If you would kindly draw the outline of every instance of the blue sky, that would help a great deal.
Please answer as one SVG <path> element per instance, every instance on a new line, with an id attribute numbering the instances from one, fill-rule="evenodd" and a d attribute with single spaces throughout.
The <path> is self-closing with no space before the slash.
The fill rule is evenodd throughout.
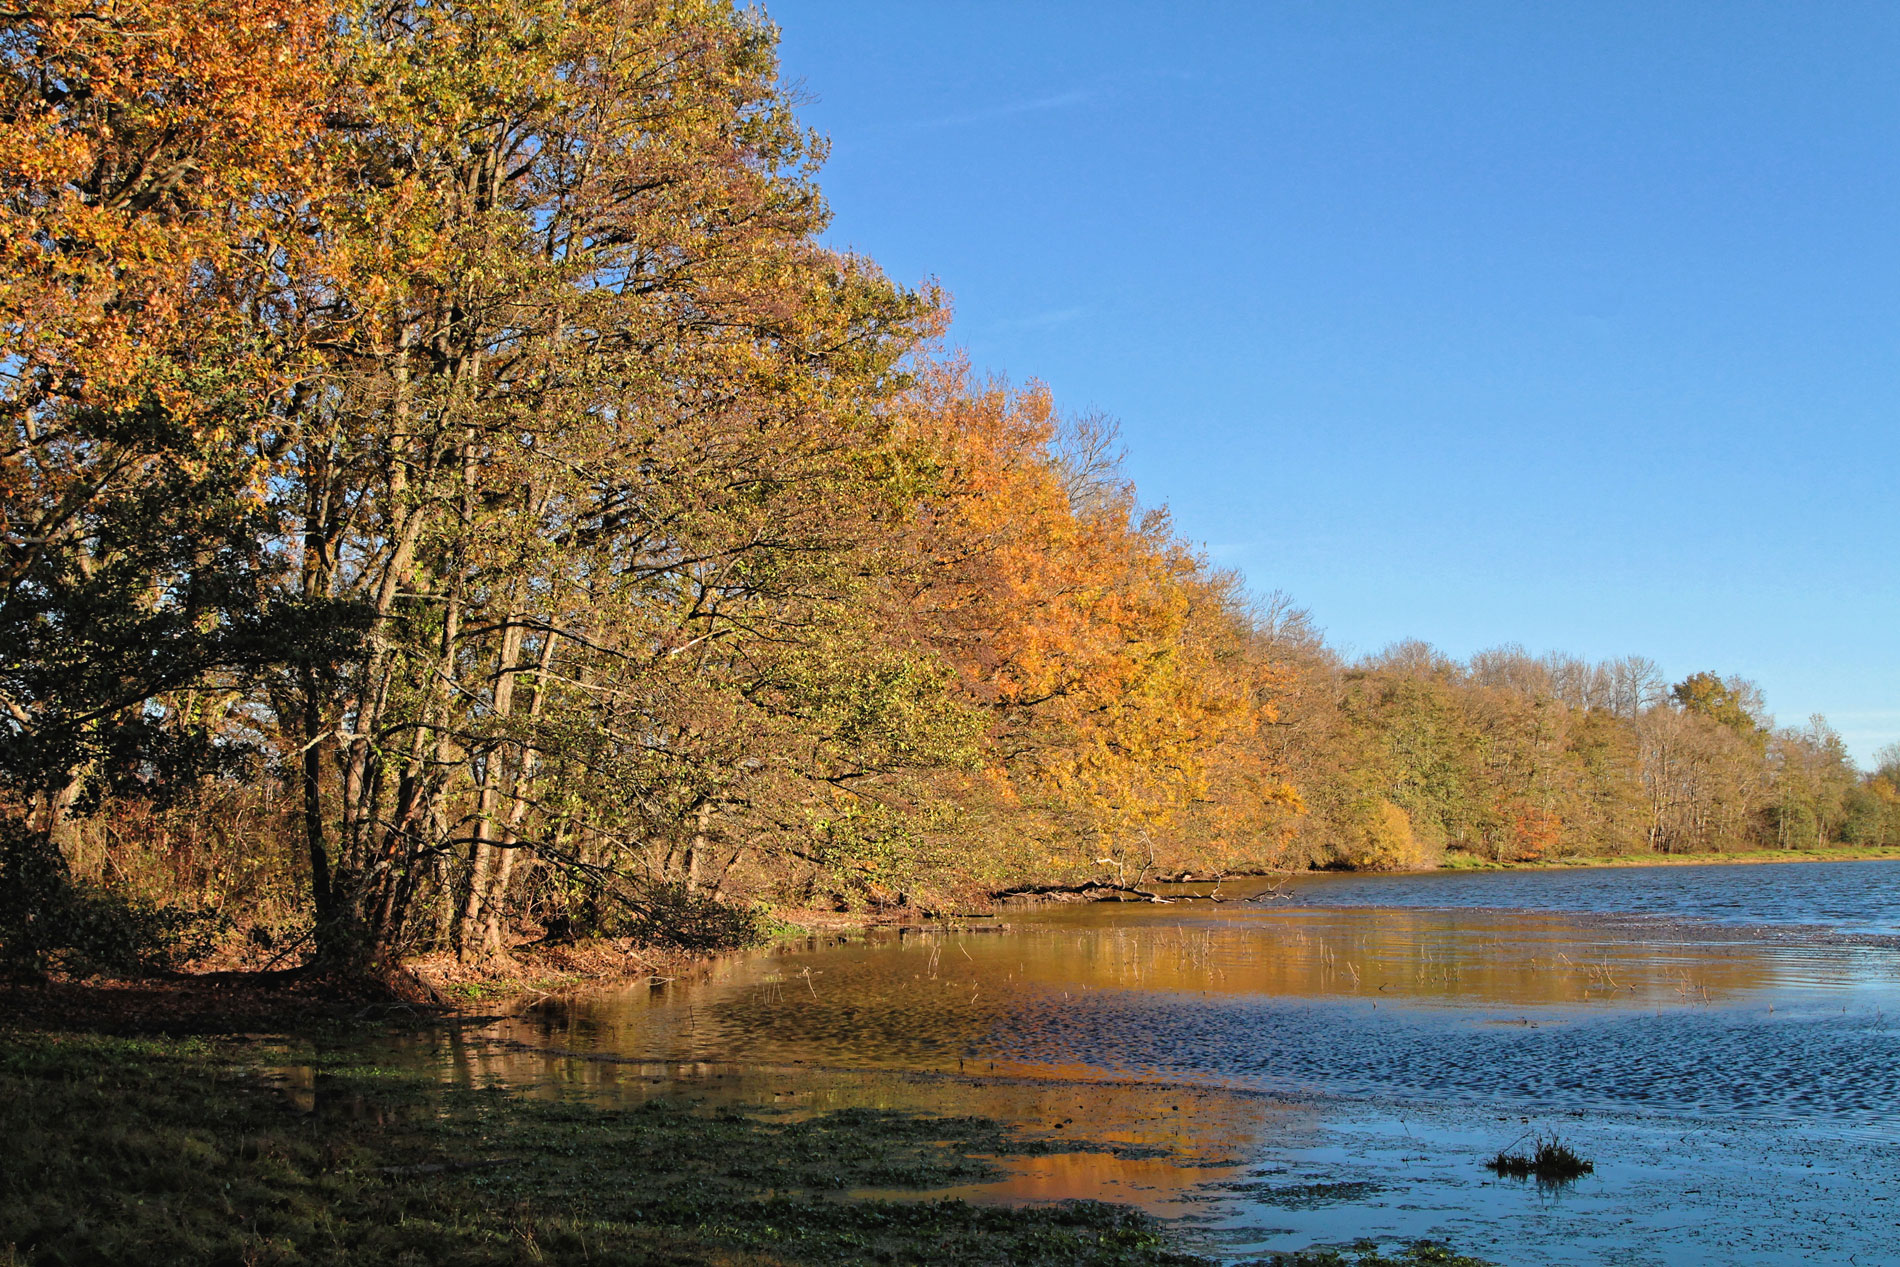
<path id="1" fill-rule="evenodd" d="M 1181 530 L 1260 591 L 1289 591 L 1348 652 L 1419 636 L 1458 656 L 1503 642 L 1593 656 L 1646 653 L 1675 678 L 1705 667 L 1758 680 L 1783 724 L 1825 712 L 1864 763 L 1900 733 L 1900 5 L 1786 4 L 934 3 L 778 0 L 784 75 L 808 95 L 800 113 L 834 142 L 822 182 L 835 212 L 830 241 L 866 252 L 904 282 L 936 277 L 956 299 L 954 338 L 981 368 L 1048 382 L 1065 408 L 1119 417 L 1144 499 L 1169 505 Z"/>

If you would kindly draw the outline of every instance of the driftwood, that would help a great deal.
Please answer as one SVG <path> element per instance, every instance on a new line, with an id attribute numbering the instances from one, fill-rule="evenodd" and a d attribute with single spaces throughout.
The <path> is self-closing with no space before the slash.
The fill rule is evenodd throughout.
<path id="1" fill-rule="evenodd" d="M 1136 886 L 1101 881 L 1067 885 L 1043 885 L 1023 886 L 993 893 L 993 897 L 1000 900 L 1015 897 L 1071 897 L 1092 900 L 1126 900 L 1129 896 L 1144 901 L 1166 904 L 1176 900 Z"/>
<path id="2" fill-rule="evenodd" d="M 1208 901 L 1216 903 L 1269 901 L 1288 896 L 1277 880 L 1261 892 L 1240 898 L 1221 895 L 1220 888 L 1230 879 L 1262 878 L 1257 875 L 1198 878 L 1188 874 L 1176 877 L 1157 877 L 1157 882 L 1175 884 L 1199 883 L 1213 885 L 1212 891 L 1205 893 L 1180 893 L 1164 895 L 1136 884 L 1130 885 L 1109 881 L 1093 881 L 1071 884 L 1027 885 L 996 892 L 990 896 L 998 900 L 1016 897 L 1040 897 L 1102 901 L 1131 899 L 1163 904 L 1192 901 Z"/>
<path id="3" fill-rule="evenodd" d="M 475 1161 L 428 1163 L 404 1166 L 379 1167 L 377 1173 L 385 1176 L 401 1178 L 470 1171 L 518 1163 L 521 1159 L 509 1157 Z"/>

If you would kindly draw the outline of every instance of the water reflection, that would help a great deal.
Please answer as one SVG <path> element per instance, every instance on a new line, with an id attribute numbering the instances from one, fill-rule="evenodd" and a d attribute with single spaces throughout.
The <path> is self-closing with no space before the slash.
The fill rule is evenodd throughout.
<path id="1" fill-rule="evenodd" d="M 858 1106 L 998 1118 L 1061 1150 L 1017 1162 L 1007 1180 L 955 1191 L 974 1200 L 1112 1199 L 1200 1218 L 1224 1254 L 1278 1250 L 1365 1233 L 1450 1238 L 1510 1262 L 1728 1262 L 1730 1245 L 1751 1243 L 1754 1262 L 1799 1261 L 1748 1226 L 1744 1190 L 1763 1183 L 1787 1229 L 1785 1245 L 1881 1243 L 1888 1230 L 1836 1175 L 1885 1184 L 1899 1170 L 1890 1106 L 1900 1098 L 1900 1045 L 1887 1021 L 1896 1004 L 1894 952 L 1863 938 L 1771 937 L 1682 922 L 1635 924 L 1578 913 L 1478 908 L 1204 905 L 1079 907 L 1011 916 L 1008 931 L 824 936 L 718 961 L 672 982 L 544 1004 L 439 1053 L 455 1076 L 616 1103 L 658 1096 L 793 1117 Z M 1491 1180 L 1478 1162 L 1536 1129 L 1560 1129 L 1599 1169 L 1558 1201 Z"/>
<path id="2" fill-rule="evenodd" d="M 1134 1008 L 1144 1012 L 1247 1002 L 1298 1005 L 1341 1003 L 1408 1016 L 1422 1009 L 1484 1014 L 1481 1019 L 1540 1026 L 1593 1016 L 1752 1004 L 1793 1006 L 1808 993 L 1889 980 L 1889 956 L 1856 948 L 1680 938 L 1662 942 L 1544 912 L 1294 910 L 1181 912 L 1179 907 L 1093 908 L 1016 921 L 1009 933 L 884 934 L 810 939 L 719 961 L 684 979 L 544 1006 L 519 1022 L 508 1036 L 532 1042 L 674 1063 L 708 1061 L 1030 1074 L 1072 1058 L 1092 1067 L 1129 1068 L 1098 1048 L 1053 1059 L 1037 1040 L 1052 1018 Z"/>
<path id="3" fill-rule="evenodd" d="M 1265 1137 L 1300 1146 L 1314 1142 L 1321 1115 L 1315 1105 L 1272 1096 L 1169 1083 L 1103 1080 L 1086 1066 L 1045 1066 L 1042 1076 L 925 1074 L 712 1062 L 654 1062 L 557 1048 L 491 1032 L 451 1035 L 428 1053 L 457 1080 L 475 1085 L 507 1085 L 532 1098 L 578 1098 L 606 1107 L 632 1107 L 651 1100 L 795 1120 L 851 1109 L 872 1109 L 948 1117 L 979 1116 L 1011 1123 L 1018 1134 L 1056 1152 L 1014 1160 L 1005 1179 L 923 1194 L 912 1191 L 859 1193 L 899 1199 L 952 1196 L 982 1201 L 1114 1199 L 1172 1215 L 1205 1199 L 1207 1183 L 1232 1176 Z"/>

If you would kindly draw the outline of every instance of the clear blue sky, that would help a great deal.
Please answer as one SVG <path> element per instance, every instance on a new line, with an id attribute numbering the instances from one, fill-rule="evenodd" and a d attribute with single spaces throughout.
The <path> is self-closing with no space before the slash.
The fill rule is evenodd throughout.
<path id="1" fill-rule="evenodd" d="M 1285 589 L 1349 652 L 1416 635 L 1458 656 L 1506 641 L 1593 656 L 1647 653 L 1675 678 L 1703 668 L 1755 678 L 1783 724 L 1824 711 L 1863 761 L 1900 734 L 1900 4 L 1889 3 L 1009 3 L 777 0 L 784 74 L 810 96 L 801 114 L 834 141 L 823 183 L 836 213 L 830 241 L 864 251 L 905 282 L 937 277 L 956 301 L 954 337 L 982 368 L 1048 382 L 1066 408 L 1118 416 L 1144 500 L 1169 504 L 1182 531 L 1262 591 Z"/>

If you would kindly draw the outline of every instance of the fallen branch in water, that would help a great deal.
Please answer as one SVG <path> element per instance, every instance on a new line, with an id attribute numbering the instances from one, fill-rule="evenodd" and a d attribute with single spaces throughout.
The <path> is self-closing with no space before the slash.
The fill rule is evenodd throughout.
<path id="1" fill-rule="evenodd" d="M 1128 896 L 1155 903 L 1167 904 L 1176 901 L 1177 897 L 1167 897 L 1139 887 L 1103 881 L 1063 885 L 1058 884 L 1023 886 L 994 893 L 992 897 L 999 900 L 1014 897 L 1059 896 L 1091 897 L 1097 900 L 1108 900 L 1108 894 L 1123 900 Z"/>
<path id="2" fill-rule="evenodd" d="M 413 1165 L 380 1167 L 376 1173 L 390 1177 L 414 1177 L 445 1173 L 455 1173 L 519 1163 L 519 1158 L 507 1157 L 477 1161 L 426 1163 Z"/>

